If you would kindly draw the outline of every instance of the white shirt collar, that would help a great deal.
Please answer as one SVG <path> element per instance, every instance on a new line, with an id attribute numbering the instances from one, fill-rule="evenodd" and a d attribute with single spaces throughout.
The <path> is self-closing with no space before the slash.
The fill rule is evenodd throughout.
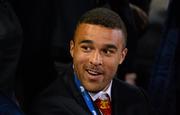
<path id="1" fill-rule="evenodd" d="M 91 93 L 89 92 L 90 95 L 93 101 L 94 101 L 101 95 L 105 93 L 107 93 L 110 97 L 111 100 L 111 93 L 112 81 L 111 81 L 109 86 L 106 91 L 101 91 L 97 93 Z"/>

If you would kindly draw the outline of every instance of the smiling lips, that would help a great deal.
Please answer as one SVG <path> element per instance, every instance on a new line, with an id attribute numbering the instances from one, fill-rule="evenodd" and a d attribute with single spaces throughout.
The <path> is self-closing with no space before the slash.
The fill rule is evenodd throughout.
<path id="1" fill-rule="evenodd" d="M 103 73 L 103 69 L 101 67 L 97 66 L 89 65 L 85 65 L 85 70 L 88 74 L 88 78 L 92 80 L 97 80 L 101 78 Z"/>
<path id="2" fill-rule="evenodd" d="M 89 68 L 85 70 L 87 71 L 86 72 L 89 74 L 88 78 L 92 80 L 96 80 L 95 81 L 100 79 L 101 78 L 103 77 L 101 76 L 103 73 L 100 69 L 96 68 L 91 69 L 93 68 Z"/>
<path id="3" fill-rule="evenodd" d="M 86 70 L 90 75 L 97 76 L 102 74 L 103 73 L 97 70 L 92 69 L 88 69 Z"/>

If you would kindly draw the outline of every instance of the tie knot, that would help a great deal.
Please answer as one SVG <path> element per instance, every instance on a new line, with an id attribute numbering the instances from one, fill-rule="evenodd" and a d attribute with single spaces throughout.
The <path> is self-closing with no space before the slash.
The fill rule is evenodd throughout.
<path id="1" fill-rule="evenodd" d="M 99 96 L 100 97 L 95 100 L 95 104 L 101 112 L 103 115 L 111 115 L 111 107 L 110 98 L 108 94 L 103 94 Z"/>

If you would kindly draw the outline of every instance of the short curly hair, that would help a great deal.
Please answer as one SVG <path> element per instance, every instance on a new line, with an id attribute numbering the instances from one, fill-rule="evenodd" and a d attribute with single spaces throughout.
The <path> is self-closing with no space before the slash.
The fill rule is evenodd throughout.
<path id="1" fill-rule="evenodd" d="M 78 25 L 77 23 L 77 27 L 81 24 L 83 23 L 90 24 L 98 25 L 109 28 L 114 29 L 119 29 L 123 32 L 124 36 L 124 46 L 126 46 L 127 40 L 127 33 L 125 25 L 120 16 L 115 12 L 109 9 L 105 8 L 96 8 L 94 9 L 93 9 L 87 12 L 83 15 L 82 16 L 79 20 Z"/>

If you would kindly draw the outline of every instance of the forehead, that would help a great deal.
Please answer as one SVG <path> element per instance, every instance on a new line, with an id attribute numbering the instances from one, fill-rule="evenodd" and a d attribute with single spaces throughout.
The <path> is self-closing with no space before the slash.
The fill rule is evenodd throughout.
<path id="1" fill-rule="evenodd" d="M 119 29 L 113 29 L 101 26 L 101 25 L 86 24 L 82 23 L 84 24 L 80 24 L 77 28 L 75 34 L 75 41 L 80 41 L 86 39 L 96 41 L 107 42 L 112 43 L 110 42 L 115 42 L 122 43 L 124 38 L 122 37 L 124 37 L 122 31 Z"/>

